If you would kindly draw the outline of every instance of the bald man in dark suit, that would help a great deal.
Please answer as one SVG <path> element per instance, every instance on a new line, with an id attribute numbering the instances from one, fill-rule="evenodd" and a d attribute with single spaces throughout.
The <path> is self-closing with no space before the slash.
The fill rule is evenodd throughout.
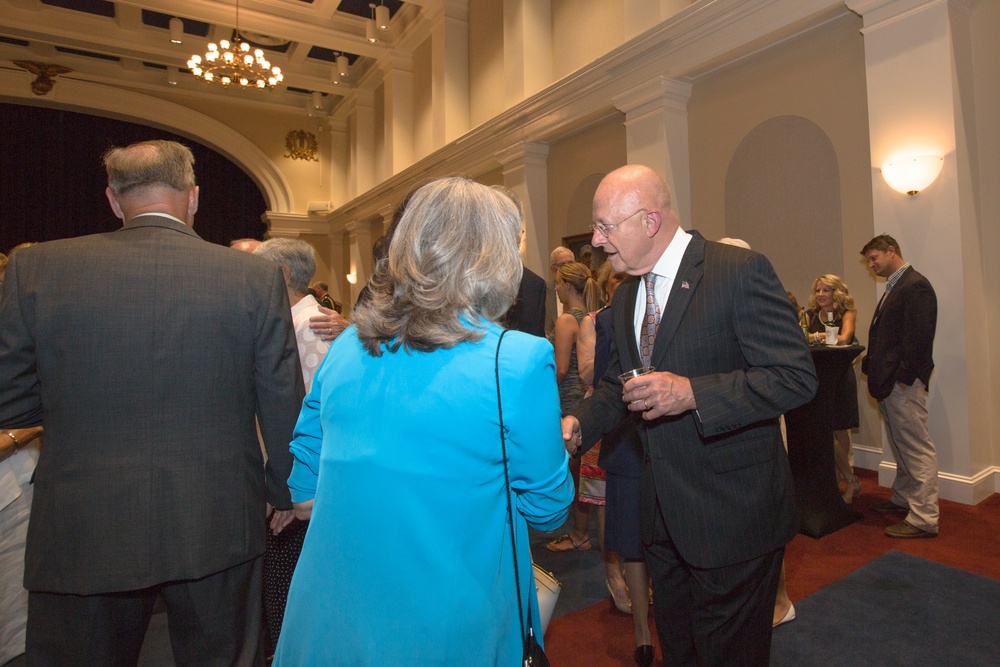
<path id="1" fill-rule="evenodd" d="M 663 180 L 647 166 L 629 165 L 607 175 L 594 194 L 594 245 L 604 248 L 614 269 L 637 277 L 619 286 L 612 307 L 614 333 L 609 368 L 593 396 L 563 420 L 563 433 L 569 453 L 587 447 L 634 412 L 641 413 L 644 456 L 642 475 L 642 536 L 654 591 L 656 623 L 666 665 L 761 666 L 768 665 L 774 603 L 784 546 L 798 532 L 789 467 L 778 427 L 779 415 L 810 400 L 818 386 L 814 367 L 791 305 L 767 258 L 754 252 L 705 240 L 698 232 L 685 233 L 671 207 L 669 190 Z M 618 374 L 644 365 L 656 371 L 622 383 Z"/>
<path id="2" fill-rule="evenodd" d="M 199 200 L 190 150 L 174 141 L 152 141 L 110 151 L 104 158 L 109 178 L 107 197 L 123 228 L 109 233 L 45 243 L 17 252 L 8 268 L 0 310 L 0 423 L 11 426 L 45 425 L 46 439 L 35 474 L 32 516 L 28 532 L 24 583 L 30 594 L 26 656 L 29 665 L 135 665 L 156 596 L 165 600 L 174 655 L 178 664 L 248 665 L 257 663 L 261 608 L 261 563 L 268 513 L 272 507 L 271 530 L 279 530 L 292 519 L 287 479 L 292 464 L 288 447 L 303 393 L 287 294 L 279 267 L 262 259 L 204 242 L 191 228 Z M 256 437 L 255 414 L 268 452 L 266 466 Z"/>

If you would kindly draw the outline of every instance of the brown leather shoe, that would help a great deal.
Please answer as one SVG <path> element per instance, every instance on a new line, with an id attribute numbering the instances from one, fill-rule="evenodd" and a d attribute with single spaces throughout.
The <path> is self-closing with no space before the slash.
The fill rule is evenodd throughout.
<path id="1" fill-rule="evenodd" d="M 928 532 L 913 526 L 904 520 L 898 523 L 888 527 L 884 531 L 885 535 L 892 538 L 908 539 L 923 538 L 933 538 L 937 537 L 937 533 Z"/>
<path id="2" fill-rule="evenodd" d="M 873 504 L 870 508 L 874 511 L 882 513 L 889 513 L 900 512 L 905 513 L 909 511 L 908 508 L 897 505 L 890 500 L 886 500 Z"/>

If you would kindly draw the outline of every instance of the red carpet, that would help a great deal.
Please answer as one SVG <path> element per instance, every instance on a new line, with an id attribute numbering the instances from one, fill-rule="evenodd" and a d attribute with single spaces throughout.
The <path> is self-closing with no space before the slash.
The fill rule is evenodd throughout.
<path id="1" fill-rule="evenodd" d="M 890 496 L 892 490 L 878 487 L 876 472 L 858 471 L 862 481 L 862 494 L 854 506 L 865 515 L 864 519 L 841 530 L 817 540 L 800 534 L 788 545 L 785 561 L 788 592 L 793 602 L 802 599 L 891 550 L 896 550 L 1000 580 L 1000 495 L 995 494 L 975 507 L 941 500 L 940 536 L 934 539 L 901 540 L 884 537 L 883 528 L 899 520 L 899 515 L 884 515 L 871 511 L 871 505 Z M 592 666 L 633 665 L 633 629 L 631 617 L 617 612 L 608 600 L 552 621 L 546 635 L 546 652 L 553 666 Z M 653 630 L 659 664 L 660 652 Z"/>

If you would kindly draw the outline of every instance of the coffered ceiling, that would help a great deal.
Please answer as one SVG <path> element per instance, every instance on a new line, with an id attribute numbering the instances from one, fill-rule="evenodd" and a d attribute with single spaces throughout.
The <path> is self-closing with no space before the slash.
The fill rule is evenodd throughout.
<path id="1" fill-rule="evenodd" d="M 185 65 L 192 54 L 204 54 L 208 43 L 232 38 L 237 24 L 237 0 L 0 0 L 0 69 L 48 71 L 55 87 L 62 78 L 73 78 L 150 92 L 174 91 L 214 99 L 233 98 L 252 104 L 275 105 L 305 110 L 315 90 L 323 94 L 321 112 L 329 112 L 382 56 L 390 51 L 401 30 L 419 16 L 430 0 L 371 0 L 386 6 L 392 16 L 389 31 L 377 31 L 378 43 L 366 40 L 366 21 L 374 12 L 367 0 L 239 0 L 239 31 L 246 40 L 264 49 L 266 58 L 284 72 L 284 82 L 272 90 L 239 90 L 206 83 L 190 74 Z M 173 16 L 184 20 L 183 43 L 170 42 L 169 21 Z M 345 54 L 351 63 L 349 76 L 340 78 L 333 70 L 337 52 Z M 35 85 L 36 94 L 47 86 L 47 81 Z"/>

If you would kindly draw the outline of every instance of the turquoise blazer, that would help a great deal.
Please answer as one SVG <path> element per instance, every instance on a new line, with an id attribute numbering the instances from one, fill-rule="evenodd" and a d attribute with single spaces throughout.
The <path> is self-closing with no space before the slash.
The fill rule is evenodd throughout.
<path id="1" fill-rule="evenodd" d="M 291 586 L 274 666 L 335 665 L 519 664 L 522 650 L 506 504 L 494 369 L 500 326 L 488 324 L 482 340 L 428 353 L 401 350 L 374 358 L 363 350 L 354 327 L 348 328 L 332 346 L 303 405 L 291 448 L 295 459 L 289 485 L 295 502 L 314 498 L 311 522 Z M 547 340 L 512 331 L 503 338 L 499 365 L 524 614 L 531 603 L 536 635 L 541 637 L 526 525 L 549 531 L 564 523 L 574 490 L 562 441 L 553 349 Z"/>

